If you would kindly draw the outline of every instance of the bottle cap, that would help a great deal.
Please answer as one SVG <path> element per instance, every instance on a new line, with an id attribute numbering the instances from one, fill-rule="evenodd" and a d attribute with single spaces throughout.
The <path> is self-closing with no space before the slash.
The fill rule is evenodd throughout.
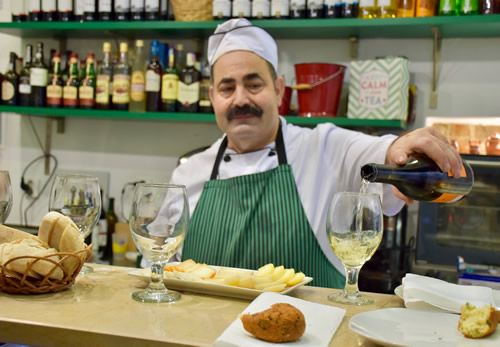
<path id="1" fill-rule="evenodd" d="M 111 44 L 108 42 L 104 42 L 103 47 L 103 52 L 107 53 L 111 52 Z"/>
<path id="2" fill-rule="evenodd" d="M 179 43 L 179 45 L 178 43 L 176 49 L 180 51 L 184 50 L 184 48 L 183 44 Z"/>
<path id="3" fill-rule="evenodd" d="M 120 45 L 120 52 L 127 52 L 128 50 L 128 43 L 124 42 L 121 42 Z"/>
<path id="4" fill-rule="evenodd" d="M 144 41 L 142 40 L 137 40 L 136 43 L 136 47 L 143 47 L 144 45 Z"/>

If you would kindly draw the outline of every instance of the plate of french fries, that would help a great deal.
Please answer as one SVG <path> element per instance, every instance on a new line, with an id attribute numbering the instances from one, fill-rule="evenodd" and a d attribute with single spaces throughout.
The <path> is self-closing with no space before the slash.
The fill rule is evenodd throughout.
<path id="1" fill-rule="evenodd" d="M 167 288 L 206 294 L 218 295 L 246 299 L 252 299 L 264 292 L 274 292 L 282 294 L 287 294 L 295 289 L 312 281 L 313 277 L 308 277 L 301 272 L 297 272 L 293 269 L 288 269 L 281 265 L 267 264 L 256 270 L 242 269 L 238 268 L 215 266 L 197 263 L 190 259 L 180 262 L 175 262 L 169 263 L 165 266 L 164 275 L 164 282 Z M 149 282 L 151 273 L 149 269 L 137 269 L 128 273 L 130 275 Z"/>

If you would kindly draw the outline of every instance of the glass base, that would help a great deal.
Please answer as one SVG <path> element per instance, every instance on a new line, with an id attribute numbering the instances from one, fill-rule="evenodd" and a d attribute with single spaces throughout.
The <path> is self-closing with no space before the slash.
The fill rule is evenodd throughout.
<path id="1" fill-rule="evenodd" d="M 132 298 L 137 301 L 145 303 L 173 303 L 179 300 L 181 296 L 181 294 L 177 292 L 167 289 L 159 291 L 155 291 L 148 289 L 132 293 Z"/>
<path id="2" fill-rule="evenodd" d="M 357 306 L 373 304 L 374 302 L 372 299 L 364 295 L 363 295 L 359 292 L 350 293 L 345 291 L 338 293 L 329 295 L 328 298 L 330 301 L 338 303 L 354 305 L 359 305 Z"/>
<path id="3" fill-rule="evenodd" d="M 85 265 L 84 264 L 80 270 L 79 275 L 83 275 L 88 274 L 94 272 L 93 268 Z"/>

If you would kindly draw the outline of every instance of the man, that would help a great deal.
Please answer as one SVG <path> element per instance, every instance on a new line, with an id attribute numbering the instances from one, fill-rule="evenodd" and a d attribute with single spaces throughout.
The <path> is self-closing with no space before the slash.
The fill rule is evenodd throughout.
<path id="1" fill-rule="evenodd" d="M 336 191 L 360 191 L 360 167 L 367 162 L 394 164 L 404 164 L 412 152 L 426 153 L 445 171 L 451 170 L 458 177 L 461 166 L 460 157 L 442 135 L 429 128 L 416 130 L 394 140 L 394 136 L 375 137 L 337 127 L 332 124 L 322 124 L 313 129 L 302 128 L 289 124 L 277 114 L 284 90 L 284 80 L 277 76 L 277 45 L 267 32 L 250 24 L 246 19 L 232 19 L 218 26 L 208 43 L 208 59 L 212 69 L 210 96 L 215 111 L 217 124 L 225 135 L 205 151 L 192 157 L 173 172 L 172 182 L 186 185 L 191 213 L 190 226 L 184 244 L 182 258 L 210 264 L 255 269 L 270 262 L 300 271 L 314 278 L 313 285 L 340 288 L 344 287 L 343 267 L 330 248 L 325 231 L 326 215 L 331 198 Z M 370 190 L 377 190 L 381 195 L 385 215 L 394 215 L 402 208 L 404 201 L 411 204 L 411 199 L 385 185 L 373 184 Z"/>

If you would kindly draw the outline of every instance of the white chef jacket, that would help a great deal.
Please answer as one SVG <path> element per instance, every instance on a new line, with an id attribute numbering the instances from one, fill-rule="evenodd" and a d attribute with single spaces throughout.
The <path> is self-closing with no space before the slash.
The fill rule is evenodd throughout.
<path id="1" fill-rule="evenodd" d="M 288 164 L 291 165 L 302 204 L 309 222 L 325 255 L 340 272 L 344 274 L 344 267 L 331 248 L 326 235 L 326 217 L 330 201 L 335 192 L 344 191 L 359 192 L 361 185 L 360 167 L 367 163 L 384 163 L 387 149 L 394 139 L 395 135 L 372 136 L 338 127 L 331 123 L 319 124 L 313 129 L 288 124 L 284 118 L 280 117 Z M 192 214 L 201 195 L 205 182 L 209 181 L 214 162 L 223 137 L 221 137 L 208 149 L 189 158 L 186 162 L 175 169 L 170 183 L 185 185 L 188 194 L 190 213 Z M 268 155 L 275 146 L 274 142 L 261 150 L 240 154 L 229 148 L 226 149 L 224 156 L 229 155 L 231 161 L 221 160 L 218 179 L 226 179 L 237 176 L 259 173 L 278 167 L 278 155 Z M 380 184 L 370 184 L 367 190 L 381 194 L 384 213 L 389 216 L 396 214 L 403 207 L 404 202 L 394 196 L 390 185 Z M 176 255 L 180 258 L 180 252 Z"/>

